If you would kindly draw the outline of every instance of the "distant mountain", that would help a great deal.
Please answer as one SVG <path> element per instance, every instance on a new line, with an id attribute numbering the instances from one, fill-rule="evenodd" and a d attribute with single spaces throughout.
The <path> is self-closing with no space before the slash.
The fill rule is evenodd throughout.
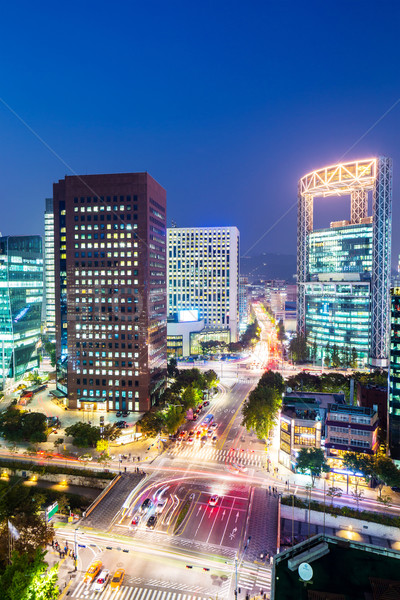
<path id="1" fill-rule="evenodd" d="M 291 255 L 267 253 L 262 253 L 261 255 L 250 257 L 242 257 L 240 260 L 240 274 L 248 277 L 250 282 L 254 282 L 260 280 L 282 279 L 290 283 L 295 283 L 296 265 L 296 255 Z"/>

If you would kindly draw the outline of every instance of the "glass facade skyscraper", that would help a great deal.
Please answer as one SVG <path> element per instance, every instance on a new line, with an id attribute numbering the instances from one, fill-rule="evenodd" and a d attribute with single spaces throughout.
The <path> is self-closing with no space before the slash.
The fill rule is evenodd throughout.
<path id="1" fill-rule="evenodd" d="M 363 223 L 329 228 L 311 232 L 308 237 L 309 247 L 309 281 L 305 285 L 307 339 L 315 360 L 329 359 L 336 344 L 341 364 L 345 365 L 351 363 L 365 366 L 369 359 L 371 314 L 370 285 L 372 266 L 372 223 Z"/>
<path id="2" fill-rule="evenodd" d="M 44 309 L 45 331 L 51 340 L 55 340 L 55 279 L 54 248 L 54 223 L 53 198 L 46 198 L 45 221 L 44 259 L 45 273 L 45 296 Z"/>
<path id="3" fill-rule="evenodd" d="M 39 365 L 36 350 L 37 344 L 40 338 L 43 294 L 43 269 L 42 240 L 40 236 L 8 236 L 0 238 L 0 355 L 1 359 L 0 378 L 0 385 L 3 390 L 7 385 L 7 380 L 19 380 L 28 369 Z"/>

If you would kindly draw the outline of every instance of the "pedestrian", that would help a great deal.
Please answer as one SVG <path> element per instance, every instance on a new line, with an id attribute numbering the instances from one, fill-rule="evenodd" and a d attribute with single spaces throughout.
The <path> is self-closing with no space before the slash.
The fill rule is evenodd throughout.
<path id="1" fill-rule="evenodd" d="M 271 485 L 269 485 L 269 496 L 271 493 Z"/>

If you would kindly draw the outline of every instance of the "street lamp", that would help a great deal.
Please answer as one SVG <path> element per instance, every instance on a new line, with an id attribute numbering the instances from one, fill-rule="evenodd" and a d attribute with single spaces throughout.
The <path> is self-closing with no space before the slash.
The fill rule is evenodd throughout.
<path id="1" fill-rule="evenodd" d="M 78 551 L 77 536 L 78 528 L 75 528 L 74 533 L 74 548 L 75 562 L 74 569 L 75 573 L 77 571 L 78 555 Z"/>

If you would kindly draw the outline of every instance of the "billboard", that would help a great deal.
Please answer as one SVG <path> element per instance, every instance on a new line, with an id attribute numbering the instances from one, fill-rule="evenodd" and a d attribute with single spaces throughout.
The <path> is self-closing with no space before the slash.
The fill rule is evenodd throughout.
<path id="1" fill-rule="evenodd" d="M 196 308 L 191 310 L 182 310 L 178 311 L 178 321 L 181 322 L 187 322 L 198 321 L 199 316 L 199 312 Z"/>

